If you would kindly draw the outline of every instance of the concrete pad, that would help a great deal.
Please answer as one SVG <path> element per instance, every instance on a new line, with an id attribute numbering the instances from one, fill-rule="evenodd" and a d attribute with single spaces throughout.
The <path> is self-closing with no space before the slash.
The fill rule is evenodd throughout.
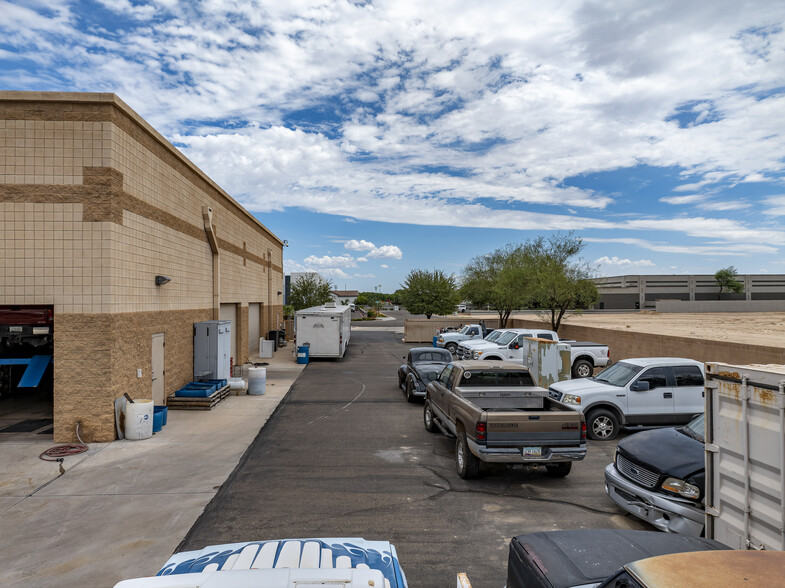
<path id="1" fill-rule="evenodd" d="M 61 475 L 58 464 L 39 460 L 39 454 L 55 444 L 37 439 L 0 442 L 0 529 L 0 566 L 3 585 L 48 586 L 112 586 L 120 580 L 154 574 L 170 556 L 218 490 L 304 368 L 285 348 L 268 361 L 266 394 L 259 396 L 229 396 L 210 411 L 169 410 L 167 425 L 150 439 L 89 445 L 87 453 L 64 458 L 65 473 Z"/>

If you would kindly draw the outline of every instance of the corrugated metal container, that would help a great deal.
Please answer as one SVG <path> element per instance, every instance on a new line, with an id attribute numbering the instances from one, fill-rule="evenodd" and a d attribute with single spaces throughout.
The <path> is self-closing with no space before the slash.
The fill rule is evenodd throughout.
<path id="1" fill-rule="evenodd" d="M 571 349 L 569 344 L 557 342 L 545 339 L 533 338 L 526 338 L 524 342 L 525 346 L 523 356 L 523 363 L 529 370 L 536 385 L 547 389 L 551 384 L 571 378 Z"/>
<path id="2" fill-rule="evenodd" d="M 713 362 L 706 364 L 706 536 L 736 549 L 754 549 L 785 550 L 785 365 L 755 365 L 739 366 Z"/>

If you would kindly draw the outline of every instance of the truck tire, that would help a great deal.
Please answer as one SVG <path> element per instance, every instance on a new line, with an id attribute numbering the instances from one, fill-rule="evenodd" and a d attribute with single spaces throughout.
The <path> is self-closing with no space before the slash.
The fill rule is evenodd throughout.
<path id="1" fill-rule="evenodd" d="M 409 403 L 413 403 L 415 401 L 415 397 L 413 393 L 414 386 L 412 378 L 407 378 L 405 385 L 405 390 L 406 398 Z"/>
<path id="2" fill-rule="evenodd" d="M 571 472 L 572 462 L 561 462 L 563 463 L 550 464 L 546 464 L 546 471 L 549 476 L 558 478 L 565 477 Z"/>
<path id="3" fill-rule="evenodd" d="M 619 420 L 613 412 L 605 409 L 597 409 L 590 412 L 587 416 L 587 433 L 589 438 L 595 440 L 614 440 L 618 435 L 620 427 Z"/>
<path id="4" fill-rule="evenodd" d="M 427 432 L 434 433 L 438 431 L 438 428 L 435 422 L 435 418 L 431 408 L 430 404 L 426 399 L 424 406 L 424 410 L 423 417 L 425 429 Z"/>
<path id="5" fill-rule="evenodd" d="M 583 359 L 579 359 L 573 364 L 572 369 L 572 377 L 576 379 L 580 378 L 584 378 L 591 377 L 594 371 L 594 367 L 590 361 Z"/>
<path id="6" fill-rule="evenodd" d="M 464 479 L 471 479 L 476 478 L 479 474 L 479 469 L 480 461 L 469 449 L 465 432 L 460 432 L 456 441 L 456 464 L 458 475 Z"/>
<path id="7" fill-rule="evenodd" d="M 452 342 L 451 343 L 447 343 L 445 347 L 451 354 L 455 354 L 458 347 L 456 343 Z"/>

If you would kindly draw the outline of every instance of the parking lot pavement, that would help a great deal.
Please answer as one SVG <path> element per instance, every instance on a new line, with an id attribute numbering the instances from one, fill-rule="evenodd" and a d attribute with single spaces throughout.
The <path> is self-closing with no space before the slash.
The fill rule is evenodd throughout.
<path id="1" fill-rule="evenodd" d="M 535 531 L 582 528 L 644 528 L 643 524 L 628 517 L 605 496 L 603 470 L 612 459 L 615 442 L 590 442 L 587 459 L 575 465 L 570 476 L 555 480 L 544 473 L 501 467 L 488 470 L 480 480 L 459 479 L 454 466 L 454 440 L 426 432 L 422 424 L 422 403 L 408 403 L 397 386 L 397 369 L 409 348 L 395 332 L 354 329 L 347 356 L 341 361 L 313 361 L 297 382 L 178 549 L 194 549 L 217 543 L 261 539 L 347 536 L 390 540 L 397 548 L 411 586 L 453 586 L 456 572 L 467 572 L 475 587 L 504 586 L 509 539 L 516 534 Z"/>

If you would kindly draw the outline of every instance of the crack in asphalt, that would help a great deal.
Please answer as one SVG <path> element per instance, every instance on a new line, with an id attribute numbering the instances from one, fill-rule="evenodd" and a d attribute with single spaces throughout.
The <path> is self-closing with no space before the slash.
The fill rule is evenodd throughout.
<path id="1" fill-rule="evenodd" d="M 447 488 L 441 486 L 433 483 L 423 482 L 425 486 L 436 488 L 442 490 L 423 500 L 434 500 L 440 498 L 444 495 L 452 492 L 466 494 L 480 494 L 497 497 L 506 498 L 512 498 L 526 501 L 559 504 L 571 506 L 594 513 L 601 514 L 612 515 L 619 514 L 615 511 L 609 511 L 588 506 L 565 500 L 527 496 L 507 492 L 512 485 L 512 483 L 507 484 L 501 492 L 495 492 L 488 490 L 471 488 L 461 489 L 454 488 L 448 478 L 443 476 L 430 467 L 423 464 L 418 464 L 424 469 L 430 472 L 445 483 Z"/>

